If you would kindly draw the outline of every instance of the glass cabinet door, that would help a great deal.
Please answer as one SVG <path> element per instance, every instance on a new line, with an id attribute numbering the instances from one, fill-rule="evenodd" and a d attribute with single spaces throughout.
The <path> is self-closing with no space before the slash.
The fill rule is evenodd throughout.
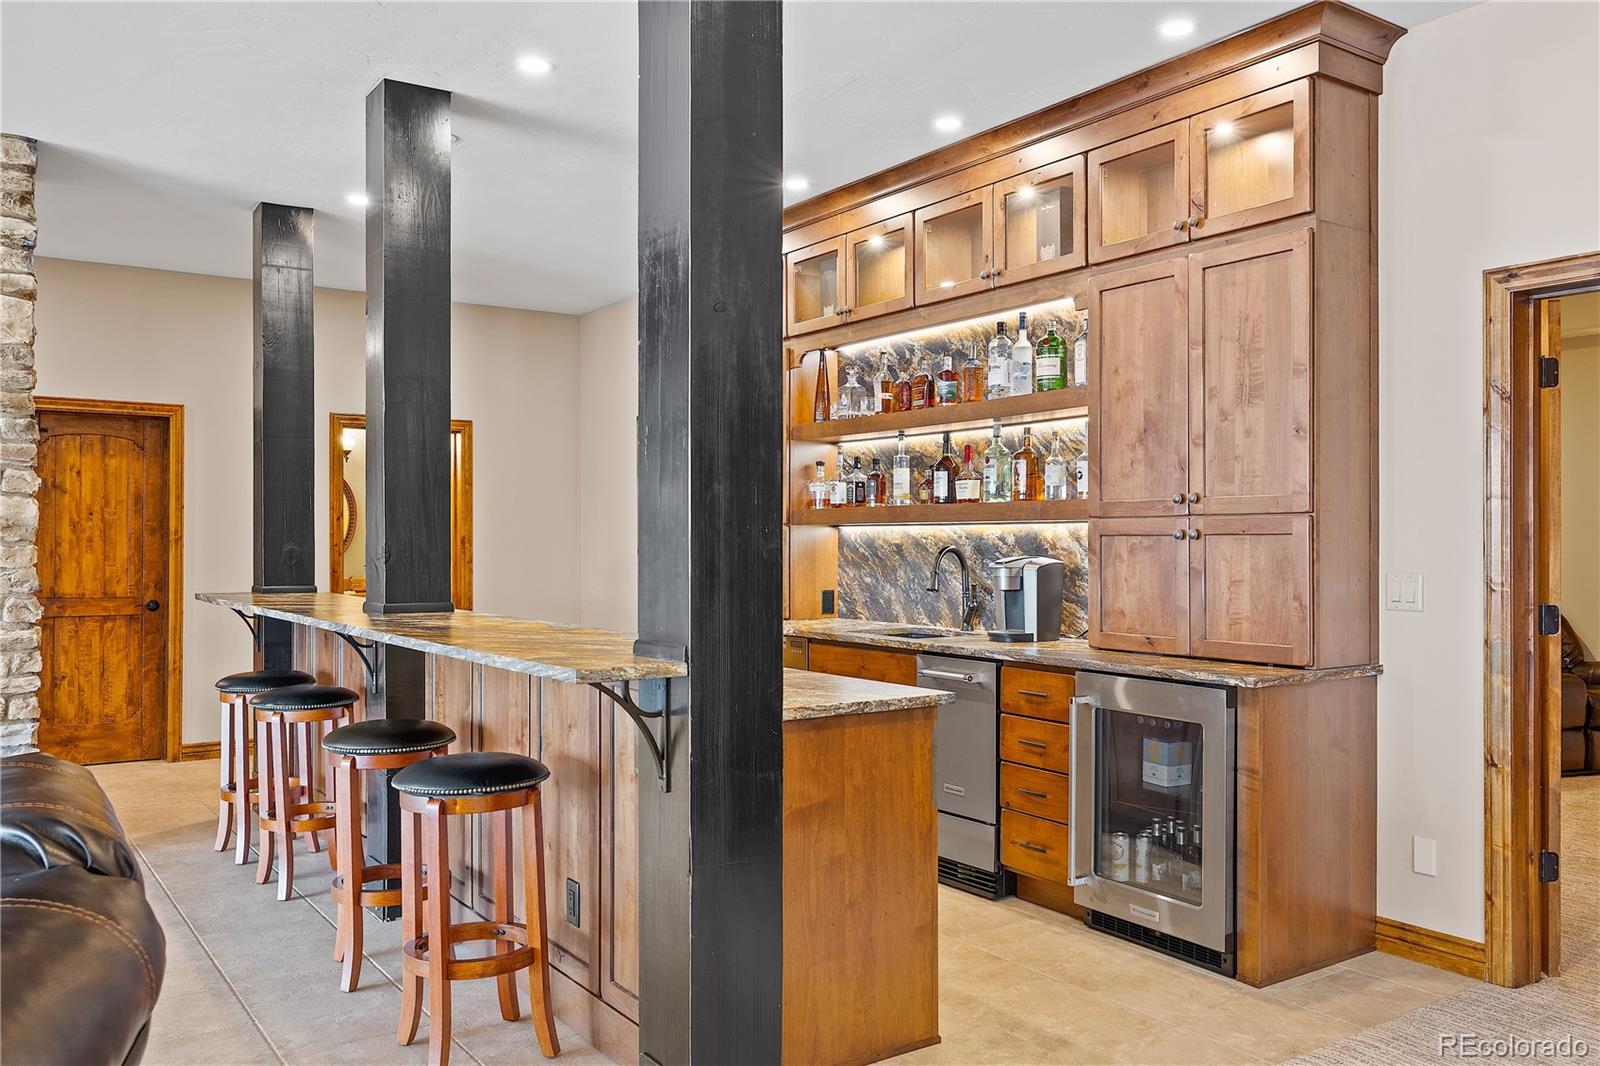
<path id="1" fill-rule="evenodd" d="M 846 242 L 848 312 L 852 321 L 908 308 L 913 304 L 913 258 L 911 254 L 912 214 L 905 214 L 850 233 Z"/>
<path id="2" fill-rule="evenodd" d="M 1095 732 L 1097 738 L 1094 813 L 1095 839 L 1094 874 L 1197 907 L 1204 902 L 1202 879 L 1205 812 L 1203 771 L 1206 739 L 1201 723 L 1154 714 L 1099 708 Z"/>
<path id="3" fill-rule="evenodd" d="M 995 225 L 995 268 L 992 274 L 1007 284 L 1086 265 L 1084 188 L 1085 160 L 1081 155 L 1042 167 L 994 185 Z"/>
<path id="4" fill-rule="evenodd" d="M 1311 210 L 1309 83 L 1303 79 L 1209 111 L 1190 120 L 1193 207 L 1200 231 L 1195 236 L 1221 233 Z"/>
<path id="5" fill-rule="evenodd" d="M 1089 261 L 1100 262 L 1184 242 L 1189 238 L 1189 153 L 1188 120 L 1183 120 L 1092 151 L 1088 158 L 1090 190 L 1089 219 Z"/>
<path id="6" fill-rule="evenodd" d="M 924 304 L 967 294 L 991 287 L 992 204 L 989 187 L 985 187 L 915 211 L 916 255 L 916 303 Z"/>
<path id="7" fill-rule="evenodd" d="M 846 306 L 844 248 L 845 238 L 837 237 L 788 254 L 786 261 L 786 288 L 788 332 L 792 335 L 826 328 L 843 322 Z"/>

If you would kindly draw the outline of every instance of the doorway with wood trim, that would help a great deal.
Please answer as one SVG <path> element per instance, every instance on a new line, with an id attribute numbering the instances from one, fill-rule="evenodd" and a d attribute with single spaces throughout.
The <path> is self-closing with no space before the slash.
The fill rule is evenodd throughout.
<path id="1" fill-rule="evenodd" d="M 1600 252 L 1485 272 L 1485 899 L 1485 963 L 1489 982 L 1520 987 L 1561 971 L 1561 909 L 1560 856 L 1562 736 L 1562 641 L 1561 300 L 1600 289 Z"/>
<path id="2" fill-rule="evenodd" d="M 102 763 L 160 758 L 175 761 L 181 756 L 182 673 L 183 405 L 37 396 L 39 494 L 38 563 L 41 628 L 40 748 L 77 763 Z"/>

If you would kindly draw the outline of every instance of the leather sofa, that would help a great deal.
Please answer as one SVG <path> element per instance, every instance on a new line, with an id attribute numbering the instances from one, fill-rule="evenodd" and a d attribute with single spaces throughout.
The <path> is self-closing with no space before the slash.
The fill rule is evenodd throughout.
<path id="1" fill-rule="evenodd" d="M 137 860 L 107 797 L 86 768 L 39 753 L 0 758 L 0 1035 L 6 1066 L 134 1064 L 142 1057 L 165 968 L 165 937 L 147 901 Z"/>
<path id="2" fill-rule="evenodd" d="M 1600 773 L 1600 661 L 1594 661 L 1578 636 L 1567 621 L 1563 618 L 1561 634 L 1561 764 L 1563 774 Z"/>

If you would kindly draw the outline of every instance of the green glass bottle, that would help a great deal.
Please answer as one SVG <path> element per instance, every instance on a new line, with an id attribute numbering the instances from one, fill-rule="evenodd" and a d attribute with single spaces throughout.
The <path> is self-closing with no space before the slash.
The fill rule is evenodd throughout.
<path id="1" fill-rule="evenodd" d="M 1064 371 L 1068 349 L 1065 342 L 1054 328 L 1049 328 L 1045 337 L 1038 345 L 1035 356 L 1035 375 L 1034 392 L 1041 392 L 1061 390 L 1067 386 Z"/>

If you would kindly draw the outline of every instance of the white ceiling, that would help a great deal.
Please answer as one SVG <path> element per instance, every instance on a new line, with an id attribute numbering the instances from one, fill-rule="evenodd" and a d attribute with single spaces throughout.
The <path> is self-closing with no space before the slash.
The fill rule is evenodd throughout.
<path id="1" fill-rule="evenodd" d="M 319 285 L 363 289 L 363 211 L 344 200 L 363 185 L 364 97 L 383 76 L 453 91 L 453 295 L 461 301 L 579 313 L 625 298 L 635 288 L 637 13 L 633 3 L 3 3 L 0 15 L 0 128 L 40 139 L 40 255 L 222 275 L 249 276 L 249 208 L 262 199 L 317 209 L 316 270 Z M 1289 2 L 907 3 L 791 2 L 785 5 L 785 173 L 810 178 L 811 192 L 787 194 L 790 203 L 1072 95 L 1296 6 Z M 1457 3 L 1363 3 L 1382 17 L 1411 26 L 1468 5 Z M 1198 30 L 1182 42 L 1162 40 L 1154 26 L 1175 13 L 1193 17 Z M 526 52 L 548 57 L 556 69 L 542 79 L 520 75 L 513 61 Z M 962 132 L 936 134 L 930 119 L 946 112 L 965 119 Z"/>

